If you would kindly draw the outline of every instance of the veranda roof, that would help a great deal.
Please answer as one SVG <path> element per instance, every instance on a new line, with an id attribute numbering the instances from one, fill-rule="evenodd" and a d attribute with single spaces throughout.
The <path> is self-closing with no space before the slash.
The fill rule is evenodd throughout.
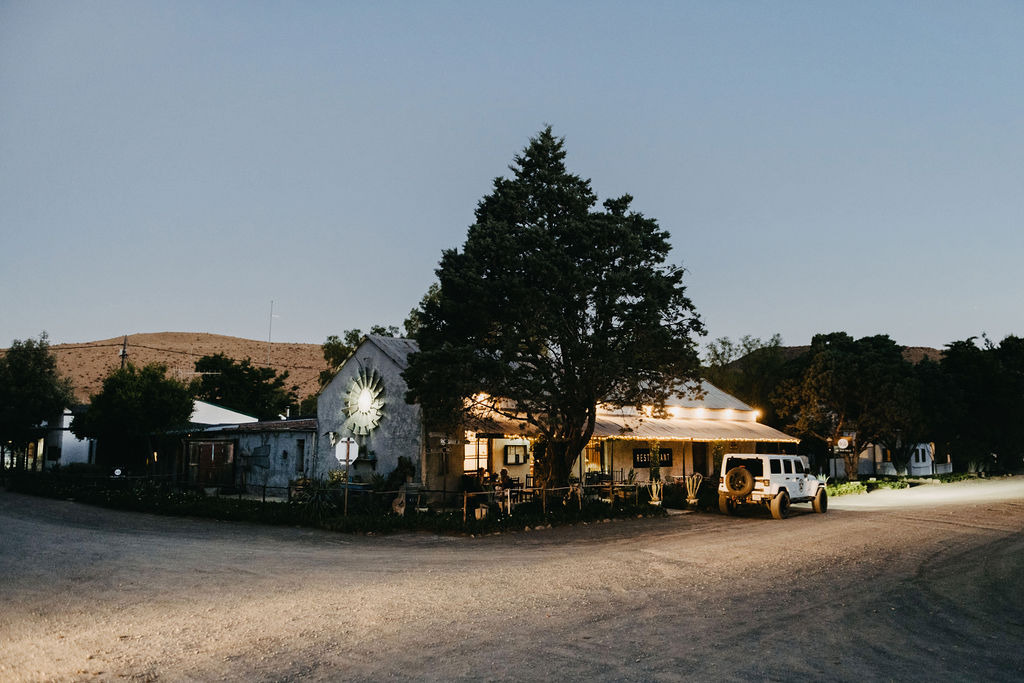
<path id="1" fill-rule="evenodd" d="M 718 441 L 800 442 L 798 438 L 793 437 L 771 427 L 749 420 L 704 419 L 688 417 L 651 417 L 600 412 L 595 423 L 594 438 L 611 438 L 671 441 Z M 536 428 L 524 422 L 492 414 L 487 417 L 474 420 L 468 425 L 470 430 L 482 434 L 500 434 L 510 436 L 537 436 Z"/>
<path id="2" fill-rule="evenodd" d="M 683 417 L 645 418 L 618 416 L 606 414 L 599 414 L 595 425 L 594 436 L 600 438 L 618 438 L 648 440 L 654 439 L 666 441 L 680 440 L 709 441 L 723 440 L 728 441 L 790 442 L 797 443 L 799 440 L 769 426 L 752 421 L 744 420 L 705 419 Z"/>

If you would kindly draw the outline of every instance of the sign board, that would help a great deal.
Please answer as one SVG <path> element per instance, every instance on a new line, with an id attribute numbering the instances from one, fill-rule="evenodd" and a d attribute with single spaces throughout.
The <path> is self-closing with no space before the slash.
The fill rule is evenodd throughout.
<path id="1" fill-rule="evenodd" d="M 350 437 L 346 437 L 337 441 L 335 445 L 335 457 L 339 463 L 347 468 L 349 464 L 357 459 L 359 454 L 359 449 L 358 444 L 354 438 Z"/>
<path id="2" fill-rule="evenodd" d="M 633 467 L 637 469 L 642 468 L 649 468 L 651 464 L 650 448 L 639 448 L 633 450 Z M 672 467 L 672 448 L 659 448 L 659 467 Z"/>

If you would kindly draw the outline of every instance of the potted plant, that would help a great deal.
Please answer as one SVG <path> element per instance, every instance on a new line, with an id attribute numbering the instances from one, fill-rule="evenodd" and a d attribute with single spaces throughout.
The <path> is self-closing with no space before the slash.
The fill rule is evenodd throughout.
<path id="1" fill-rule="evenodd" d="M 649 503 L 652 505 L 661 505 L 662 501 L 662 492 L 664 483 L 661 479 L 660 470 L 660 445 L 658 441 L 652 441 L 650 444 L 649 454 L 650 460 L 650 475 L 649 486 L 651 495 Z"/>
<path id="2" fill-rule="evenodd" d="M 698 502 L 698 494 L 701 483 L 703 479 L 703 475 L 699 473 L 695 473 L 686 477 L 685 481 L 687 492 L 687 504 L 695 507 Z"/>

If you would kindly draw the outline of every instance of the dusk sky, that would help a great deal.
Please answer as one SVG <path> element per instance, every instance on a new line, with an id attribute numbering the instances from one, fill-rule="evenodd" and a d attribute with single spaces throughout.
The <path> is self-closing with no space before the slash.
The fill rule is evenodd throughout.
<path id="1" fill-rule="evenodd" d="M 686 266 L 688 291 L 713 338 L 781 334 L 786 345 L 806 344 L 816 332 L 887 333 L 901 344 L 935 346 L 985 333 L 995 340 L 1024 332 L 1024 10 L 1022 2 L 288 2 L 0 2 L 0 346 L 47 331 L 53 343 L 87 341 L 140 332 L 195 331 L 267 339 L 270 301 L 274 301 L 273 341 L 318 343 L 349 328 L 401 323 L 431 283 L 442 249 L 461 246 L 477 202 L 546 123 L 566 141 L 568 169 L 590 179 L 600 199 L 631 193 L 634 206 L 672 233 L 673 260 Z"/>

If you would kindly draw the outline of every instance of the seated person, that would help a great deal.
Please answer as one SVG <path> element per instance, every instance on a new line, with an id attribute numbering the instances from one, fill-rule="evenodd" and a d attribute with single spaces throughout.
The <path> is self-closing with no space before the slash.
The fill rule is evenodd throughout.
<path id="1" fill-rule="evenodd" d="M 515 481 L 510 477 L 507 469 L 503 467 L 500 471 L 500 477 L 499 475 L 498 485 L 503 489 L 510 489 L 515 487 Z"/>
<path id="2" fill-rule="evenodd" d="M 482 467 L 478 468 L 476 478 L 483 489 L 490 489 L 497 481 L 497 475 L 493 474 Z"/>

